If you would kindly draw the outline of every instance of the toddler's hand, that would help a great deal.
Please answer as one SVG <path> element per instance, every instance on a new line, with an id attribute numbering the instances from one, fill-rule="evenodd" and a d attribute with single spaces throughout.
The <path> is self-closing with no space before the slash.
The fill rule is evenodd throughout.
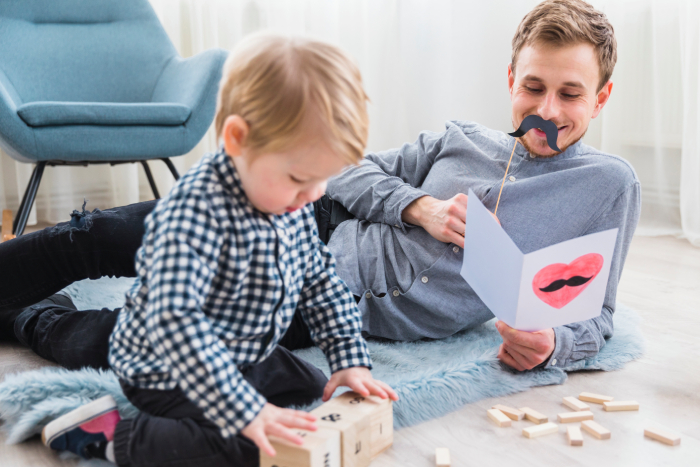
<path id="1" fill-rule="evenodd" d="M 389 385 L 381 381 L 373 379 L 370 370 L 365 367 L 353 367 L 338 371 L 332 375 L 324 390 L 323 401 L 328 401 L 336 389 L 340 386 L 345 386 L 349 387 L 354 391 L 363 396 L 376 395 L 383 399 L 390 398 L 395 401 L 398 401 L 398 396 Z"/>
<path id="2" fill-rule="evenodd" d="M 258 415 L 241 431 L 242 435 L 248 438 L 255 443 L 258 448 L 273 458 L 276 454 L 268 439 L 268 435 L 273 435 L 282 438 L 299 445 L 303 444 L 303 438 L 295 434 L 291 429 L 298 428 L 313 431 L 317 430 L 315 423 L 316 417 L 309 413 L 290 409 L 280 408 L 267 402 Z"/>

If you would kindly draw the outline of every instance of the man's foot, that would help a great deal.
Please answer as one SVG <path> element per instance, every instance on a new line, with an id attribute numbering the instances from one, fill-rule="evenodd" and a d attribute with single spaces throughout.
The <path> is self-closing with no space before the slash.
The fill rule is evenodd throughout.
<path id="1" fill-rule="evenodd" d="M 20 315 L 27 310 L 33 307 L 45 305 L 59 305 L 75 309 L 71 297 L 64 293 L 59 292 L 33 305 L 28 306 L 6 311 L 0 312 L 0 342 L 22 342 L 15 330 L 15 323 Z"/>
<path id="2" fill-rule="evenodd" d="M 61 451 L 69 451 L 85 459 L 98 458 L 113 461 L 113 447 L 112 442 L 117 424 L 120 420 L 116 402 L 112 396 L 105 396 L 78 408 L 60 417 L 46 425 L 42 432 L 42 440 L 45 445 L 54 450 Z"/>

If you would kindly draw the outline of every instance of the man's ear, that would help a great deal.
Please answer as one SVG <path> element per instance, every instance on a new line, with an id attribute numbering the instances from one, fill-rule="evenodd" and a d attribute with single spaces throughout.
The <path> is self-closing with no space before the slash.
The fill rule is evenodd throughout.
<path id="1" fill-rule="evenodd" d="M 591 118 L 596 118 L 599 114 L 609 99 L 613 87 L 613 83 L 610 79 L 597 94 L 597 101 L 592 114 Z"/>
<path id="2" fill-rule="evenodd" d="M 508 86 L 509 92 L 512 98 L 512 92 L 515 78 L 514 75 L 512 68 L 512 64 L 509 63 L 507 68 L 508 70 Z"/>
<path id="3" fill-rule="evenodd" d="M 231 115 L 226 118 L 223 128 L 222 135 L 225 150 L 228 155 L 234 157 L 242 155 L 242 149 L 249 132 L 249 127 L 243 118 L 238 115 Z"/>

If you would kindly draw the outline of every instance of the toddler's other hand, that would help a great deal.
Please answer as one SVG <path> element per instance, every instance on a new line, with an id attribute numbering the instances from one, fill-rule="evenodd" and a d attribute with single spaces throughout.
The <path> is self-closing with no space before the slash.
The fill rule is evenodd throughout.
<path id="1" fill-rule="evenodd" d="M 267 402 L 258 415 L 241 431 L 242 435 L 248 438 L 255 443 L 258 448 L 273 458 L 277 454 L 268 439 L 268 435 L 273 435 L 277 437 L 282 438 L 299 445 L 303 444 L 303 439 L 292 431 L 293 428 L 315 431 L 316 427 L 315 423 L 316 417 L 312 414 L 306 412 L 290 409 L 280 408 Z"/>
<path id="2" fill-rule="evenodd" d="M 395 401 L 399 400 L 398 396 L 390 386 L 381 381 L 373 379 L 370 370 L 365 367 L 353 367 L 338 371 L 332 375 L 324 390 L 323 401 L 328 401 L 336 389 L 340 386 L 347 386 L 357 393 L 363 396 L 376 395 L 383 399 L 389 398 Z"/>

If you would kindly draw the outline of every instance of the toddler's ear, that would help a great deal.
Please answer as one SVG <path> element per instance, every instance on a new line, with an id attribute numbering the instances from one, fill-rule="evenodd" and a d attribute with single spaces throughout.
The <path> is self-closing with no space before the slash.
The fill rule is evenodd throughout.
<path id="1" fill-rule="evenodd" d="M 228 155 L 233 157 L 241 155 L 245 140 L 249 132 L 249 126 L 241 116 L 237 115 L 231 115 L 226 118 L 224 123 L 222 135 L 225 150 Z"/>

